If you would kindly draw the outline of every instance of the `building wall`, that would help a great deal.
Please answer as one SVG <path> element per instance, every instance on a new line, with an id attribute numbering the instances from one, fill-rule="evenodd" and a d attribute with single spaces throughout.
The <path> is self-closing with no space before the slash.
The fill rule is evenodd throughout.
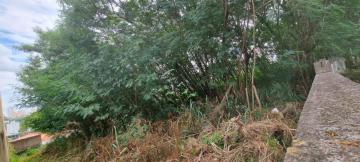
<path id="1" fill-rule="evenodd" d="M 8 120 L 6 123 L 6 132 L 7 136 L 15 136 L 19 134 L 20 126 L 20 121 L 16 120 Z"/>
<path id="2" fill-rule="evenodd" d="M 11 141 L 10 142 L 13 146 L 16 152 L 20 152 L 26 149 L 31 147 L 40 146 L 42 142 L 41 139 L 41 135 L 39 134 L 35 135 L 34 135 L 30 137 L 24 138 L 19 139 Z"/>

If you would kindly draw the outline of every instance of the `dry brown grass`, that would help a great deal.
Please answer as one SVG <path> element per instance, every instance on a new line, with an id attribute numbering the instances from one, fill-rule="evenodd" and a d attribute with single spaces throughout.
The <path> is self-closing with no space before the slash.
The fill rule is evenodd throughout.
<path id="1" fill-rule="evenodd" d="M 213 125 L 207 120 L 194 117 L 191 113 L 187 112 L 176 118 L 152 123 L 140 119 L 134 121 L 136 126 L 142 126 L 146 125 L 150 128 L 142 138 L 130 138 L 127 144 L 120 144 L 116 146 L 115 137 L 111 136 L 93 139 L 83 147 L 81 152 L 81 147 L 73 148 L 72 154 L 62 155 L 61 160 L 52 159 L 52 161 L 90 161 L 99 162 L 124 161 L 155 162 L 162 161 L 166 162 L 179 161 L 204 162 L 221 161 L 237 161 L 241 162 L 248 161 L 254 161 L 269 162 L 282 161 L 285 154 L 286 148 L 291 141 L 293 127 L 295 122 L 290 120 L 289 115 L 299 114 L 296 109 L 300 105 L 294 104 L 284 106 L 281 110 L 284 110 L 284 116 L 281 117 L 265 112 L 259 121 L 249 121 L 245 123 L 241 121 L 241 115 L 222 122 L 217 126 Z"/>
<path id="2" fill-rule="evenodd" d="M 118 160 L 131 161 L 205 161 L 267 161 L 278 161 L 283 158 L 286 149 L 282 142 L 290 143 L 291 138 L 291 130 L 283 121 L 275 119 L 269 119 L 251 122 L 246 124 L 241 123 L 240 118 L 233 118 L 223 123 L 217 128 L 207 125 L 208 129 L 201 129 L 202 131 L 190 137 L 185 137 L 181 134 L 181 130 L 187 129 L 200 124 L 184 124 L 183 117 L 181 117 L 176 120 L 170 120 L 164 123 L 157 123 L 158 127 L 153 129 L 153 131 L 148 133 L 143 139 L 138 139 L 131 141 L 127 147 L 127 153 L 123 154 Z M 214 143 L 204 144 L 202 137 L 213 133 L 219 131 L 224 142 L 223 146 L 218 146 Z M 191 123 L 190 120 L 186 123 Z"/>

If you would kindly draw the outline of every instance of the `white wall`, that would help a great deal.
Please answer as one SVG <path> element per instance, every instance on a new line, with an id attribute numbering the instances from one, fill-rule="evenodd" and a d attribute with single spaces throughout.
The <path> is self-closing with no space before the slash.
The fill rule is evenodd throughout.
<path id="1" fill-rule="evenodd" d="M 20 121 L 12 120 L 11 121 L 7 121 L 6 124 L 6 132 L 7 136 L 10 136 L 19 134 L 20 128 Z"/>

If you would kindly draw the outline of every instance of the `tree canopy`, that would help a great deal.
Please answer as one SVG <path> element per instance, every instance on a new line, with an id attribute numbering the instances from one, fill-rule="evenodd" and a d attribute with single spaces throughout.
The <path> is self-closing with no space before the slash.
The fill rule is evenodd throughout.
<path id="1" fill-rule="evenodd" d="M 320 58 L 340 56 L 350 59 L 360 53 L 360 1 L 356 0 L 239 0 L 130 0 L 126 1 L 112 0 L 61 0 L 61 17 L 54 29 L 48 30 L 37 30 L 39 39 L 33 44 L 20 46 L 22 50 L 39 54 L 31 59 L 29 64 L 18 74 L 24 86 L 19 89 L 23 95 L 22 106 L 38 106 L 38 112 L 30 118 L 26 119 L 28 124 L 38 131 L 55 132 L 63 130 L 69 122 L 77 122 L 79 128 L 87 135 L 106 135 L 114 125 L 126 128 L 126 124 L 136 115 L 153 121 L 169 117 L 187 109 L 189 104 L 194 103 L 199 105 L 198 111 L 204 111 L 200 107 L 214 107 L 200 103 L 220 103 L 224 95 L 228 95 L 233 104 L 226 104 L 226 111 L 241 112 L 251 107 L 249 100 L 254 103 L 254 94 L 258 93 L 260 101 L 264 107 L 287 101 L 304 99 L 309 91 L 314 74 L 312 63 Z"/>

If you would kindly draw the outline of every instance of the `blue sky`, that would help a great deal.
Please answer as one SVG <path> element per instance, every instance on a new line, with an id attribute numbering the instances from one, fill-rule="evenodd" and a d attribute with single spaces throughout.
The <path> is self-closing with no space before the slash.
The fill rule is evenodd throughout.
<path id="1" fill-rule="evenodd" d="M 16 75 L 26 63 L 28 59 L 27 58 L 33 54 L 30 53 L 24 53 L 15 49 L 14 46 L 17 46 L 21 44 L 26 44 L 33 43 L 37 38 L 37 37 L 33 30 L 35 27 L 39 27 L 43 29 L 51 29 L 56 23 L 58 15 L 59 6 L 56 0 L 0 0 L 0 92 L 2 97 L 5 114 L 9 114 L 10 110 L 16 107 L 17 100 L 20 96 L 16 92 L 15 87 L 22 85 L 17 79 Z M 25 109 L 20 111 L 26 111 Z"/>

